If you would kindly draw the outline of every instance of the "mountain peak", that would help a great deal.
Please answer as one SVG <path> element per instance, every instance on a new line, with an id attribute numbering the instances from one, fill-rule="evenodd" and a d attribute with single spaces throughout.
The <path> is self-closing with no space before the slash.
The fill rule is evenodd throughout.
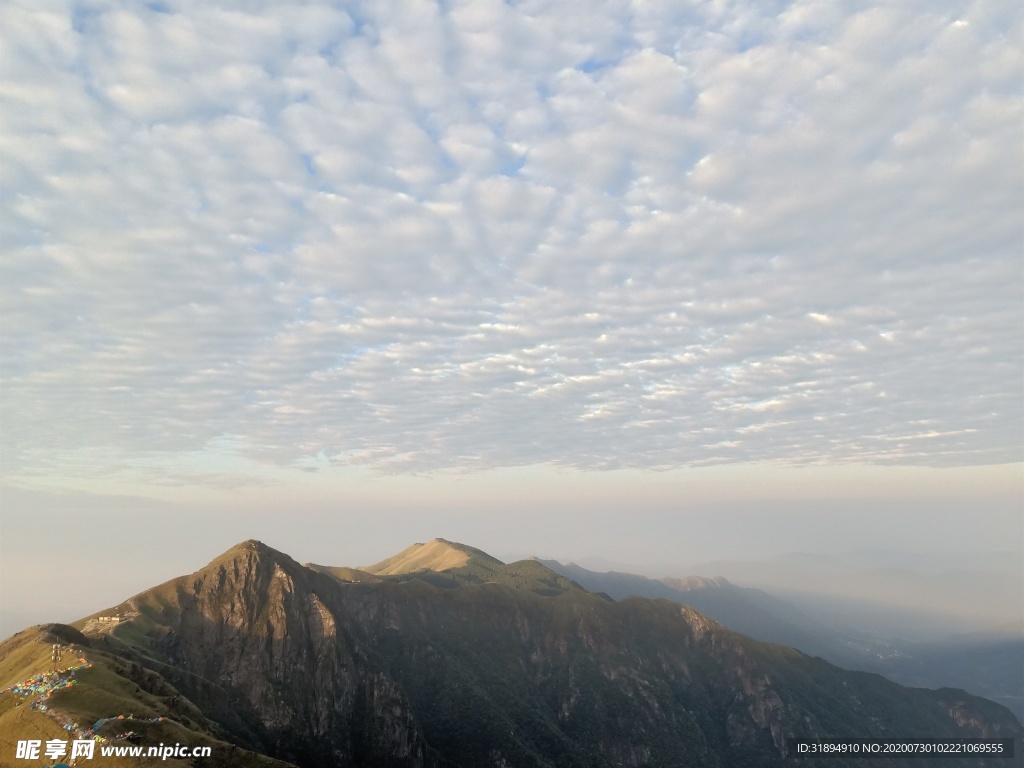
<path id="1" fill-rule="evenodd" d="M 288 555 L 256 539 L 248 539 L 232 547 L 212 560 L 205 568 L 220 566 L 233 561 L 254 561 L 267 563 L 274 562 L 290 570 L 301 566 Z"/>
<path id="2" fill-rule="evenodd" d="M 254 554 L 261 556 L 277 556 L 288 557 L 284 553 L 280 552 L 258 540 L 254 539 L 248 539 L 235 545 L 216 557 L 214 561 L 218 561 L 228 558 L 236 558 L 240 556 L 249 556 Z"/>
<path id="3" fill-rule="evenodd" d="M 441 538 L 436 538 L 424 543 L 416 543 L 395 555 L 370 566 L 360 569 L 369 573 L 382 576 L 411 573 L 422 571 L 443 571 L 464 567 L 471 564 L 483 564 L 491 567 L 503 565 L 501 561 L 476 548 Z"/>
<path id="4" fill-rule="evenodd" d="M 248 539 L 228 549 L 224 554 L 235 554 L 249 551 L 264 552 L 277 552 L 261 541 L 254 539 Z"/>

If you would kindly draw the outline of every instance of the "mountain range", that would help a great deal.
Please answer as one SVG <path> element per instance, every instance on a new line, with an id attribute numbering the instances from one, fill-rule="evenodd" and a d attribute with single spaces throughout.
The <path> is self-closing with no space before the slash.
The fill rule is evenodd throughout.
<path id="1" fill-rule="evenodd" d="M 678 602 L 593 591 L 536 559 L 505 563 L 475 548 L 436 538 L 366 568 L 302 564 L 256 540 L 242 542 L 194 573 L 167 582 L 71 625 L 40 625 L 0 643 L 0 756 L 14 754 L 14 742 L 29 733 L 98 736 L 114 744 L 133 736 L 137 741 L 212 745 L 213 755 L 193 765 L 319 768 L 353 766 L 428 768 L 540 766 L 611 768 L 615 766 L 764 767 L 791 765 L 786 738 L 1011 737 L 1020 750 L 1021 724 L 1005 707 L 957 689 L 908 689 L 874 674 L 848 671 L 787 646 L 753 640 Z M 1021 759 L 971 758 L 915 761 L 916 766 L 1020 765 Z M 73 653 L 80 663 L 43 676 L 54 643 Z M 892 759 L 814 760 L 813 765 L 889 766 Z M 728 585 L 693 583 L 694 591 Z M 147 765 L 110 759 L 105 765 Z M 191 765 L 174 759 L 151 764 Z"/>

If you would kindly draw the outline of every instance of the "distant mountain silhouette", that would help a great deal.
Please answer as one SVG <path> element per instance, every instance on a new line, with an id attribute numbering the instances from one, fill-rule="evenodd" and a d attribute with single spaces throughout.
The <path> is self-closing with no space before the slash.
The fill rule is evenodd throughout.
<path id="1" fill-rule="evenodd" d="M 761 590 L 736 586 L 723 577 L 699 577 L 652 579 L 634 574 L 616 572 L 602 573 L 590 571 L 572 563 L 566 565 L 554 560 L 539 560 L 546 566 L 591 590 L 603 592 L 618 600 L 633 596 L 664 599 L 690 606 L 733 630 L 764 641 L 793 646 L 806 653 L 836 660 L 855 659 L 858 654 L 850 652 L 831 626 L 816 620 L 789 604 Z"/>
<path id="2" fill-rule="evenodd" d="M 856 616 L 900 613 L 897 630 L 914 612 L 901 606 L 889 606 L 827 594 L 812 595 L 811 589 L 828 589 L 830 582 L 803 577 L 805 610 L 760 589 L 737 586 L 721 576 L 651 579 L 631 573 L 590 571 L 572 563 L 566 565 L 552 559 L 539 561 L 590 590 L 604 592 L 616 599 L 637 596 L 666 599 L 692 607 L 733 630 L 763 641 L 785 644 L 847 668 L 881 673 L 902 684 L 933 688 L 956 686 L 1005 704 L 1019 717 L 1024 719 L 1024 631 L 1018 622 L 985 632 L 924 640 L 855 629 Z M 805 555 L 785 558 L 786 568 L 811 567 L 847 573 L 850 567 L 832 557 Z M 910 574 L 895 570 L 897 580 L 919 586 Z M 874 568 L 869 578 L 878 580 L 881 572 Z M 744 563 L 751 571 L 756 564 Z M 785 578 L 796 578 L 787 570 Z"/>

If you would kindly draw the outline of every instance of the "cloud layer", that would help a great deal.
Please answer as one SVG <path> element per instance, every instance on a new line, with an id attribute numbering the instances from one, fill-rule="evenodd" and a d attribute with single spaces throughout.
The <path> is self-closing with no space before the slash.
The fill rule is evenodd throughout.
<path id="1" fill-rule="evenodd" d="M 392 472 L 545 464 L 586 468 L 661 468 L 729 462 L 988 464 L 1021 460 L 1024 293 L 1021 259 L 1023 192 L 1020 6 L 1011 2 L 804 2 L 628 3 L 434 3 L 14 2 L 0 8 L 3 169 L 2 353 L 3 466 L 14 480 L 137 472 L 159 480 L 204 457 L 239 456 L 287 468 L 357 463 Z"/>

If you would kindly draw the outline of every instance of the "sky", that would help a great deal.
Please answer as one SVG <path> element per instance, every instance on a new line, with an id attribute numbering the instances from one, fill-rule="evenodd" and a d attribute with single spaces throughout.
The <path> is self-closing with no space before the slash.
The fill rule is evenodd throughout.
<path id="1" fill-rule="evenodd" d="M 0 7 L 0 547 L 3 633 L 52 611 L 65 620 L 102 608 L 157 581 L 194 570 L 236 542 L 255 536 L 303 560 L 364 565 L 436 535 L 494 551 L 670 563 L 859 547 L 933 552 L 1024 548 L 1024 141 L 1024 11 L 1013 0 L 876 2 L 714 0 L 710 2 L 150 2 L 9 0 Z"/>

